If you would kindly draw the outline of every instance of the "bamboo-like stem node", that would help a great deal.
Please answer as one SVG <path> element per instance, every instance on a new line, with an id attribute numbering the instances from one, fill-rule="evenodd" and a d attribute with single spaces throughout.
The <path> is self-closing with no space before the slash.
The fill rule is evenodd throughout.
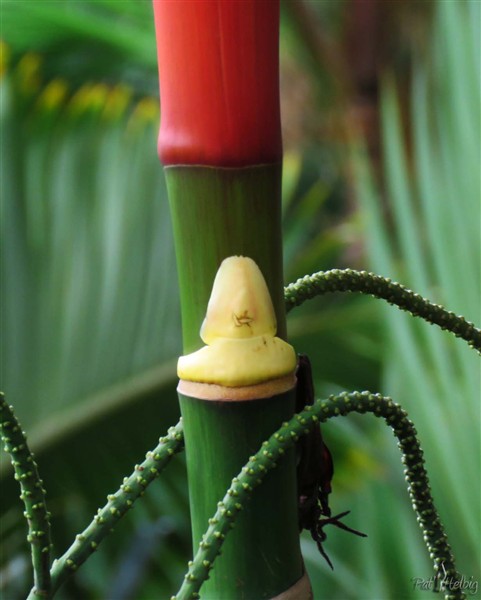
<path id="1" fill-rule="evenodd" d="M 228 387 L 215 384 L 201 383 L 183 380 L 179 381 L 177 391 L 183 395 L 199 399 L 206 400 L 230 402 L 256 400 L 275 396 L 286 392 L 294 388 L 296 384 L 295 372 L 283 377 L 252 385 L 236 387 Z"/>

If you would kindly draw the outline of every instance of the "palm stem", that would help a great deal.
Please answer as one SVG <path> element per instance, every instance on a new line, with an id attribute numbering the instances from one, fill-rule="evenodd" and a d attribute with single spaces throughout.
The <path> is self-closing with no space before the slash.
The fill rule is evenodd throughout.
<path id="1" fill-rule="evenodd" d="M 238 168 L 176 166 L 165 168 L 174 231 L 182 314 L 184 354 L 196 351 L 202 344 L 199 333 L 206 311 L 215 275 L 222 261 L 229 256 L 242 255 L 254 260 L 264 276 L 276 312 L 277 336 L 285 339 L 286 331 L 282 273 L 281 219 L 281 164 L 272 164 Z M 280 424 L 294 414 L 295 400 L 293 391 L 273 397 L 243 401 L 211 401 L 179 394 L 184 424 L 187 467 L 194 548 L 198 545 L 208 519 L 232 478 L 256 449 Z M 243 514 L 233 535 L 227 543 L 212 575 L 203 590 L 203 598 L 230 600 L 241 597 L 252 598 L 273 597 L 292 586 L 302 575 L 303 570 L 297 525 L 297 508 L 295 474 L 295 453 L 293 448 L 283 467 L 274 473 L 260 494 Z"/>

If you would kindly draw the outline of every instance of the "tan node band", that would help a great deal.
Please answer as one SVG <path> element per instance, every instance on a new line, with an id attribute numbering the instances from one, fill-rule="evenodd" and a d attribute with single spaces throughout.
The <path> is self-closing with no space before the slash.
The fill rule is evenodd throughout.
<path id="1" fill-rule="evenodd" d="M 254 400 L 272 397 L 286 392 L 294 388 L 296 384 L 296 378 L 294 373 L 283 377 L 258 384 L 248 386 L 236 387 L 229 387 L 213 384 L 194 382 L 180 379 L 178 384 L 177 391 L 183 395 L 204 400 L 219 401 L 245 401 Z"/>
<path id="2" fill-rule="evenodd" d="M 292 587 L 273 598 L 270 600 L 314 600 L 314 598 L 309 578 L 306 571 L 304 574 Z"/>

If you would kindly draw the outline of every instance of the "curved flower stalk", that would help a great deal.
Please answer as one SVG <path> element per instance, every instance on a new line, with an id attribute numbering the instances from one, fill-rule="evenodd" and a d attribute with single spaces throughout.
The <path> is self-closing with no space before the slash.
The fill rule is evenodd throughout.
<path id="1" fill-rule="evenodd" d="M 342 270 L 335 269 L 325 272 L 321 271 L 312 275 L 308 275 L 289 285 L 285 289 L 286 312 L 306 301 L 320 295 L 335 292 L 358 292 L 379 298 L 432 324 L 438 325 L 441 329 L 446 330 L 463 339 L 473 348 L 481 352 L 481 330 L 472 323 L 440 306 L 433 303 L 401 285 L 386 278 L 367 272 L 348 269 Z"/>
<path id="2" fill-rule="evenodd" d="M 442 578 L 455 582 L 460 580 L 443 526 L 440 520 L 431 495 L 428 476 L 424 466 L 423 454 L 412 423 L 403 409 L 389 398 L 367 392 L 354 392 L 331 396 L 326 400 L 319 400 L 285 423 L 267 440 L 233 480 L 223 500 L 218 503 L 216 513 L 209 521 L 209 529 L 202 537 L 198 551 L 188 570 L 182 587 L 174 598 L 185 600 L 198 597 L 200 588 L 209 575 L 227 534 L 256 487 L 263 483 L 265 476 L 279 465 L 289 448 L 293 446 L 319 422 L 324 422 L 333 417 L 346 415 L 352 412 L 363 413 L 369 412 L 384 419 L 398 439 L 403 458 L 408 489 L 429 552 L 442 590 Z M 166 436 L 159 440 L 159 444 L 124 482 L 117 493 L 108 497 L 108 502 L 83 533 L 78 535 L 73 545 L 52 567 L 52 585 L 47 588 L 35 587 L 29 595 L 31 600 L 37 597 L 51 597 L 62 583 L 93 553 L 118 520 L 131 508 L 136 499 L 142 495 L 148 485 L 157 477 L 173 456 L 183 448 L 182 422 L 170 428 Z M 2 405 L 2 430 L 10 432 L 16 420 L 11 411 L 4 411 L 4 399 Z M 445 589 L 445 600 L 457 600 L 466 597 L 460 588 Z M 23 450 L 11 447 L 12 437 L 6 442 L 12 454 Z M 14 468 L 23 474 L 22 466 L 18 464 Z"/>
<path id="3" fill-rule="evenodd" d="M 450 548 L 432 499 L 421 450 L 415 431 L 404 410 L 389 399 L 376 394 L 354 392 L 332 396 L 326 401 L 318 401 L 285 424 L 262 445 L 261 450 L 249 459 L 221 502 L 206 534 L 202 537 L 199 550 L 189 569 L 177 598 L 194 598 L 212 568 L 227 533 L 255 487 L 261 484 L 267 472 L 273 469 L 289 448 L 319 420 L 324 421 L 334 416 L 370 412 L 385 419 L 399 439 L 410 496 L 441 586 L 441 567 L 447 580 L 459 581 Z M 91 524 L 81 533 L 63 556 L 55 560 L 50 573 L 50 528 L 44 490 L 24 434 L 12 410 L 0 393 L 0 424 L 5 450 L 10 453 L 16 476 L 22 488 L 21 498 L 25 503 L 35 582 L 28 599 L 51 597 L 62 583 L 83 564 L 154 479 L 161 473 L 172 457 L 184 448 L 184 433 L 181 421 L 161 438 L 158 445 L 122 484 L 118 492 L 108 496 L 108 502 L 97 514 Z M 334 270 L 305 277 L 284 288 L 287 310 L 319 294 L 337 291 L 359 291 L 385 299 L 427 320 L 425 313 L 432 306 L 437 315 L 447 315 L 434 322 L 455 333 L 476 347 L 476 332 L 480 331 L 473 325 L 390 281 L 370 273 Z M 225 321 L 225 315 L 217 312 L 218 303 L 214 302 L 202 328 L 202 337 L 211 342 L 233 334 L 237 325 Z M 249 342 L 258 338 L 257 334 L 273 336 L 276 328 L 272 324 L 272 309 L 267 296 L 261 294 L 259 307 L 252 306 L 253 312 L 260 314 L 260 321 L 252 326 L 253 338 L 245 332 L 239 335 Z M 247 270 L 247 276 L 256 282 L 260 274 L 250 260 L 234 260 L 226 260 L 227 280 L 221 278 L 214 295 L 223 298 L 222 288 L 232 277 L 239 278 L 238 269 Z M 446 599 L 464 597 L 460 589 L 445 590 Z M 227 297 L 227 302 L 234 311 L 236 300 Z M 254 267 L 254 275 L 248 274 Z"/>
<path id="4" fill-rule="evenodd" d="M 0 423 L 1 437 L 5 451 L 9 453 L 15 473 L 15 479 L 19 482 L 21 489 L 20 497 L 25 507 L 24 515 L 28 523 L 28 534 L 27 539 L 30 545 L 34 577 L 34 587 L 31 594 L 31 598 L 50 598 L 51 585 L 50 568 L 50 557 L 51 547 L 49 514 L 47 510 L 43 483 L 39 476 L 37 465 L 27 443 L 25 435 L 12 409 L 7 403 L 3 393 L 0 393 Z"/>
<path id="5" fill-rule="evenodd" d="M 158 446 L 146 454 L 146 459 L 140 464 L 136 465 L 133 472 L 129 477 L 125 477 L 120 489 L 114 494 L 108 495 L 106 505 L 97 511 L 97 515 L 84 531 L 77 535 L 74 542 L 64 555 L 54 561 L 51 571 L 51 592 L 54 593 L 70 575 L 74 573 L 96 550 L 105 537 L 111 532 L 116 524 L 133 506 L 135 501 L 143 495 L 148 485 L 157 478 L 176 453 L 180 452 L 184 448 L 182 425 L 181 420 L 176 426 L 169 428 L 166 436 L 160 438 Z M 33 590 L 28 597 L 32 600 L 36 597 Z"/>
<path id="6" fill-rule="evenodd" d="M 262 483 L 267 474 L 276 468 L 287 452 L 291 448 L 319 422 L 324 422 L 333 417 L 344 416 L 352 412 L 361 413 L 369 412 L 384 419 L 398 439 L 404 465 L 409 494 L 430 555 L 433 561 L 435 573 L 442 590 L 443 580 L 460 582 L 461 578 L 457 570 L 447 537 L 433 501 L 422 452 L 415 428 L 404 410 L 390 398 L 368 392 L 354 392 L 331 396 L 326 400 L 319 400 L 296 415 L 271 436 L 249 460 L 232 482 L 223 499 L 218 503 L 216 512 L 209 520 L 209 526 L 202 538 L 194 560 L 189 563 L 189 568 L 179 592 L 171 600 L 188 600 L 199 598 L 199 590 L 211 571 L 227 535 L 234 526 L 237 516 L 245 507 L 254 489 Z M 460 600 L 466 596 L 459 586 L 454 585 L 443 590 L 446 600 Z"/>

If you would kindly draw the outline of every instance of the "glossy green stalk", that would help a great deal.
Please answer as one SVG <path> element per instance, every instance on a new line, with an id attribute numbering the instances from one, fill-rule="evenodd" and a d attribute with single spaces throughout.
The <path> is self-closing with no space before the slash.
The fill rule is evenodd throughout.
<path id="1" fill-rule="evenodd" d="M 205 314 L 215 275 L 224 258 L 234 255 L 251 257 L 260 268 L 266 280 L 276 313 L 278 336 L 285 339 L 285 314 L 283 293 L 280 198 L 281 165 L 261 165 L 241 168 L 224 168 L 185 166 L 165 168 L 174 229 L 182 310 L 184 354 L 192 352 L 203 346 L 199 333 Z M 273 473 L 249 507 L 241 516 L 232 537 L 228 540 L 214 570 L 202 590 L 202 598 L 222 600 L 271 598 L 289 588 L 302 576 L 303 570 L 299 544 L 294 449 L 291 449 L 283 467 Z M 194 548 L 198 545 L 207 523 L 233 477 L 266 438 L 294 413 L 294 390 L 272 398 L 233 402 L 227 401 L 217 402 L 179 396 L 184 426 Z"/>
<path id="2" fill-rule="evenodd" d="M 223 0 L 200 0 L 196 2 L 176 2 L 156 0 L 154 4 L 159 70 L 161 117 L 158 148 L 165 170 L 174 231 L 181 302 L 184 354 L 191 354 L 203 346 L 199 333 L 217 271 L 225 258 L 238 255 L 253 259 L 265 279 L 276 316 L 278 337 L 285 340 L 286 334 L 282 273 L 281 217 L 281 184 L 282 150 L 279 89 L 279 0 L 230 2 Z M 207 519 L 219 500 L 219 495 L 251 453 L 280 422 L 294 414 L 294 392 L 260 400 L 256 395 L 233 402 L 217 389 L 220 397 L 213 396 L 208 407 L 202 399 L 180 397 L 184 426 L 194 543 L 198 543 Z M 274 475 L 263 504 L 253 505 L 240 522 L 237 535 L 244 542 L 227 544 L 212 581 L 203 590 L 203 597 L 226 600 L 237 598 L 269 598 L 287 589 L 303 575 L 298 536 L 294 454 L 283 469 Z M 212 360 L 222 370 L 226 361 L 243 360 L 219 354 Z M 263 371 L 257 380 L 260 384 L 274 377 Z M 188 393 L 202 397 L 201 390 L 190 388 Z M 286 391 L 286 386 L 267 393 L 275 395 Z M 212 381 L 212 377 L 190 379 L 196 382 Z M 268 522 L 263 536 L 259 533 L 262 522 Z M 271 529 L 285 531 L 283 536 L 271 534 Z M 280 568 L 274 568 L 270 558 L 274 556 Z"/>
<path id="3" fill-rule="evenodd" d="M 236 526 L 223 548 L 223 552 L 216 562 L 216 566 L 202 590 L 202 598 L 231 599 L 272 598 L 292 585 L 302 575 L 302 563 L 299 551 L 295 471 L 295 455 L 292 448 L 283 462 L 256 492 L 251 502 L 236 520 Z M 254 400 L 243 402 L 226 402 L 204 401 L 181 396 L 185 439 L 195 439 L 195 446 L 186 447 L 189 473 L 189 484 L 193 522 L 194 549 L 198 546 L 210 518 L 216 512 L 217 504 L 223 497 L 233 478 L 258 448 L 292 413 L 292 395 L 287 393 L 267 400 Z M 289 521 L 285 517 L 293 514 L 295 518 Z"/>
<path id="4" fill-rule="evenodd" d="M 185 354 L 196 350 L 203 345 L 199 335 L 215 275 L 223 259 L 233 255 L 243 255 L 252 258 L 258 265 L 266 280 L 273 302 L 277 318 L 277 335 L 285 339 L 286 333 L 282 270 L 281 207 L 281 165 L 274 164 L 240 168 L 224 168 L 185 166 L 172 166 L 165 169 L 174 232 L 181 299 L 184 350 Z"/>

